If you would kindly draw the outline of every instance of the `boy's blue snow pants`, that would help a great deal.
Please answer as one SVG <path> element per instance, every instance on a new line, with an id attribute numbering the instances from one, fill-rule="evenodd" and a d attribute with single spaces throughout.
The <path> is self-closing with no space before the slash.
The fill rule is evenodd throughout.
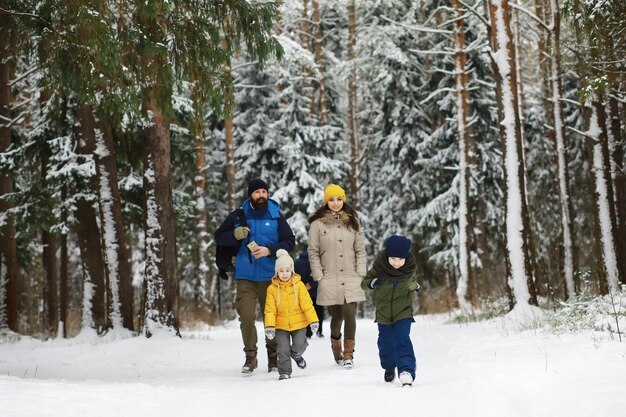
<path id="1" fill-rule="evenodd" d="M 378 345 L 380 361 L 382 367 L 384 370 L 397 368 L 398 375 L 403 372 L 409 372 L 415 380 L 416 361 L 410 336 L 410 329 L 413 319 L 403 319 L 389 325 L 379 323 L 378 326 L 379 333 L 378 338 Z"/>

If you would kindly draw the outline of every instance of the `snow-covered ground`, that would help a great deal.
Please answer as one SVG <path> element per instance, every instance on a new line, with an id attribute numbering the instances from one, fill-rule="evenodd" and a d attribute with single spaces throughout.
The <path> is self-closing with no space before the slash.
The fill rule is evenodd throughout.
<path id="1" fill-rule="evenodd" d="M 418 363 L 417 381 L 412 388 L 402 388 L 398 382 L 385 383 L 378 361 L 376 343 L 376 325 L 370 320 L 359 320 L 354 369 L 347 371 L 333 364 L 330 347 L 328 323 L 324 323 L 325 338 L 313 338 L 305 355 L 309 366 L 303 371 L 294 366 L 292 380 L 278 381 L 276 372 L 268 375 L 263 347 L 259 367 L 252 376 L 244 376 L 238 372 L 244 360 L 237 321 L 198 332 L 186 332 L 184 339 L 165 337 L 110 340 L 87 337 L 41 342 L 27 337 L 16 343 L 0 343 L 0 415 L 6 417 L 35 416 L 168 416 L 348 416 L 371 417 L 415 415 L 427 417 L 450 416 L 512 417 L 551 416 L 577 417 L 626 415 L 626 344 L 590 332 L 555 336 L 540 330 L 515 331 L 501 319 L 471 324 L 446 324 L 448 316 L 417 316 L 412 332 Z"/>

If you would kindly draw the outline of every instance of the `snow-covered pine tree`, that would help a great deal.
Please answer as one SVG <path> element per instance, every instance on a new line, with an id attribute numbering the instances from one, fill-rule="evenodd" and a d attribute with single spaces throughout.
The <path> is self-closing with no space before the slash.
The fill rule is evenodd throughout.
<path id="1" fill-rule="evenodd" d="M 520 35 L 515 37 L 516 64 L 521 95 L 518 101 L 525 114 L 520 114 L 523 137 L 527 178 L 527 194 L 531 231 L 530 242 L 531 260 L 538 295 L 550 299 L 568 297 L 574 294 L 573 278 L 575 261 L 573 241 L 572 210 L 570 198 L 569 173 L 563 106 L 562 74 L 553 52 L 558 35 L 552 36 L 556 31 L 549 25 L 552 15 L 549 1 L 537 0 L 535 4 L 534 15 L 522 5 L 515 4 L 516 30 Z M 560 98 L 554 99 L 555 93 Z M 557 125 L 560 131 L 554 130 Z"/>
<path id="2" fill-rule="evenodd" d="M 613 56 L 618 48 L 623 48 L 624 34 L 621 29 L 626 6 L 619 2 L 612 2 L 567 0 L 564 4 L 565 15 L 570 17 L 576 33 L 577 69 L 581 81 L 579 89 L 585 104 L 583 112 L 583 134 L 587 139 L 590 175 L 594 183 L 593 189 L 595 222 L 596 250 L 600 266 L 597 270 L 601 292 L 614 291 L 617 287 L 619 281 L 623 281 L 626 274 L 626 254 L 618 236 L 619 228 L 616 199 L 617 195 L 611 173 L 612 169 L 610 135 L 611 120 L 606 119 L 607 96 L 615 81 L 609 83 L 605 66 L 616 64 L 606 60 L 607 56 Z M 623 160 L 623 148 L 617 158 Z M 617 94 L 624 94 L 618 92 L 624 88 L 618 88 Z M 614 130 L 620 130 L 617 123 Z M 623 78 L 620 84 L 624 85 Z"/>
<path id="3" fill-rule="evenodd" d="M 83 236 L 98 230 L 94 220 L 89 217 L 94 213 L 88 202 L 81 202 L 80 225 L 76 228 L 80 235 L 81 249 L 88 265 L 86 276 L 95 286 L 93 307 L 98 310 L 105 306 L 107 318 L 102 320 L 99 313 L 95 314 L 97 328 L 101 330 L 111 327 L 133 329 L 133 301 L 130 266 L 121 214 L 121 201 L 117 185 L 117 171 L 114 141 L 111 124 L 119 121 L 116 117 L 133 102 L 124 87 L 127 81 L 121 62 L 121 53 L 115 23 L 121 22 L 105 2 L 89 2 L 79 0 L 65 3 L 56 9 L 47 22 L 57 28 L 73 27 L 70 31 L 58 30 L 42 31 L 40 50 L 46 50 L 42 64 L 48 75 L 45 79 L 45 87 L 51 90 L 53 95 L 69 100 L 69 104 L 80 126 L 75 129 L 81 141 L 78 145 L 79 152 L 92 157 L 96 164 L 96 183 L 87 185 L 97 190 L 101 231 L 103 250 L 105 264 L 97 266 L 98 248 L 92 236 Z M 75 66 L 68 70 L 65 65 L 71 59 L 90 64 L 85 66 Z M 103 279 L 99 279 L 103 267 L 106 273 Z M 49 7 L 43 4 L 42 11 Z"/>
<path id="4" fill-rule="evenodd" d="M 359 72 L 358 120 L 362 154 L 361 178 L 366 187 L 360 190 L 363 210 L 369 215 L 365 231 L 376 244 L 371 247 L 372 252 L 377 252 L 386 236 L 395 233 L 416 235 L 415 220 L 410 217 L 410 212 L 429 200 L 431 190 L 447 181 L 441 177 L 434 183 L 422 182 L 424 163 L 427 158 L 447 158 L 438 152 L 430 134 L 439 128 L 439 122 L 445 118 L 438 114 L 432 118 L 430 111 L 436 104 L 426 101 L 428 93 L 437 90 L 437 85 L 442 76 L 428 72 L 429 58 L 420 57 L 415 51 L 420 49 L 438 34 L 420 31 L 422 24 L 417 6 L 405 1 L 387 1 L 365 4 L 358 8 L 359 34 L 356 47 L 357 52 L 356 65 Z"/>
<path id="5" fill-rule="evenodd" d="M 593 100 L 589 100 L 585 105 L 590 108 L 590 114 L 589 127 L 587 133 L 593 141 L 589 141 L 590 155 L 592 159 L 591 174 L 595 187 L 594 193 L 597 219 L 599 231 L 598 241 L 601 247 L 602 263 L 608 290 L 612 293 L 618 291 L 620 276 L 616 245 L 617 237 L 616 222 L 610 173 L 610 165 L 606 124 L 606 114 L 601 95 Z"/>
<path id="6" fill-rule="evenodd" d="M 463 16 L 464 12 L 462 6 L 458 0 L 452 0 L 451 4 L 454 9 L 454 36 L 455 58 L 456 104 L 459 151 L 459 264 L 460 274 L 457 285 L 456 293 L 461 310 L 466 312 L 471 309 L 471 299 L 476 296 L 471 290 L 473 285 L 471 259 L 471 250 L 470 231 L 472 227 L 470 220 L 470 187 L 471 171 L 474 165 L 475 143 L 468 124 L 468 120 L 471 116 L 471 107 L 469 99 L 467 65 L 467 56 L 465 50 L 465 26 Z"/>
<path id="7" fill-rule="evenodd" d="M 7 327 L 14 332 L 18 332 L 19 316 L 18 309 L 20 273 L 17 255 L 17 247 L 15 223 L 15 217 L 13 213 L 14 203 L 8 198 L 14 192 L 12 170 L 7 169 L 0 164 L 0 248 L 0 316 L 0 326 Z M 17 56 L 16 45 L 19 32 L 19 27 L 16 20 L 3 13 L 0 17 L 0 24 L 3 28 L 4 35 L 0 41 L 0 156 L 11 150 L 11 136 L 12 130 L 10 126 L 16 122 L 11 110 L 14 105 L 15 97 L 10 88 L 10 83 L 15 75 L 15 71 Z"/>
<path id="8" fill-rule="evenodd" d="M 550 83 L 554 125 L 553 127 L 556 141 L 557 165 L 562 231 L 563 261 L 563 277 L 565 281 L 566 294 L 567 298 L 575 297 L 574 272 L 575 262 L 573 244 L 572 221 L 572 209 L 570 193 L 568 162 L 568 143 L 564 120 L 561 57 L 561 27 L 561 21 L 558 0 L 550 0 L 550 31 L 549 35 L 551 52 L 550 57 Z"/>
<path id="9" fill-rule="evenodd" d="M 506 259 L 510 285 L 514 296 L 515 306 L 525 310 L 528 305 L 537 305 L 536 293 L 530 261 L 529 243 L 530 235 L 526 197 L 525 174 L 521 137 L 514 54 L 512 44 L 512 34 L 510 26 L 510 12 L 507 0 L 490 0 L 488 4 L 490 23 L 489 31 L 490 35 L 491 54 L 494 64 L 500 123 L 500 132 L 505 148 L 504 162 L 506 185 Z"/>
<path id="10" fill-rule="evenodd" d="M 515 51 L 518 92 L 518 106 L 520 110 L 520 125 L 523 144 L 522 148 L 526 175 L 526 197 L 528 202 L 530 227 L 529 243 L 530 261 L 538 296 L 551 300 L 558 294 L 564 294 L 564 284 L 561 264 L 563 259 L 561 224 L 559 213 L 558 187 L 556 161 L 556 139 L 554 135 L 549 83 L 550 83 L 546 25 L 518 2 L 509 4 L 516 9 L 510 11 L 515 17 Z M 535 13 L 544 16 L 543 0 L 535 1 Z"/>
<path id="11" fill-rule="evenodd" d="M 269 181 L 271 197 L 279 201 L 299 243 L 306 242 L 308 235 L 308 216 L 321 204 L 323 188 L 330 181 L 341 181 L 346 175 L 346 156 L 342 149 L 341 124 L 333 109 L 337 106 L 327 99 L 325 106 L 331 113 L 328 117 L 328 124 L 322 124 L 318 114 L 311 112 L 312 84 L 302 75 L 310 72 L 318 80 L 323 76 L 318 71 L 313 51 L 304 47 L 301 43 L 299 20 L 302 11 L 299 3 L 286 3 L 281 6 L 282 21 L 279 39 L 285 54 L 280 62 L 270 62 L 265 70 L 260 70 L 253 65 L 233 64 L 237 109 L 234 121 L 237 140 L 237 161 L 239 182 L 243 184 L 250 178 L 259 177 Z M 325 97 L 332 97 L 333 83 L 326 81 Z"/>

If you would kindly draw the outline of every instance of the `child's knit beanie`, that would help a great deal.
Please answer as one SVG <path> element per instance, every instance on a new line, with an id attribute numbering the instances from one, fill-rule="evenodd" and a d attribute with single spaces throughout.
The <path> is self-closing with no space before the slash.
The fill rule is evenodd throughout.
<path id="1" fill-rule="evenodd" d="M 404 236 L 397 235 L 393 235 L 387 239 L 386 244 L 385 254 L 387 257 L 404 258 L 408 258 L 409 256 L 412 241 Z"/>
<path id="2" fill-rule="evenodd" d="M 280 268 L 287 268 L 293 272 L 294 270 L 294 262 L 293 258 L 289 255 L 287 251 L 283 249 L 279 249 L 276 253 L 275 271 L 277 275 Z"/>

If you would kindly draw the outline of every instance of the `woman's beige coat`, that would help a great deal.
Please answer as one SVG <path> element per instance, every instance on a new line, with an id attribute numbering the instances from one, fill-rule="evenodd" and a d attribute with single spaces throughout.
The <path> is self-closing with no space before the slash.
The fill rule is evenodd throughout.
<path id="1" fill-rule="evenodd" d="M 311 269 L 311 277 L 319 283 L 316 304 L 327 306 L 361 301 L 365 301 L 365 294 L 361 287 L 361 282 L 367 271 L 363 232 L 357 232 L 349 226 L 347 213 L 341 211 L 338 215 L 328 212 L 325 216 L 314 221 L 311 225 L 309 233 L 308 250 Z"/>

